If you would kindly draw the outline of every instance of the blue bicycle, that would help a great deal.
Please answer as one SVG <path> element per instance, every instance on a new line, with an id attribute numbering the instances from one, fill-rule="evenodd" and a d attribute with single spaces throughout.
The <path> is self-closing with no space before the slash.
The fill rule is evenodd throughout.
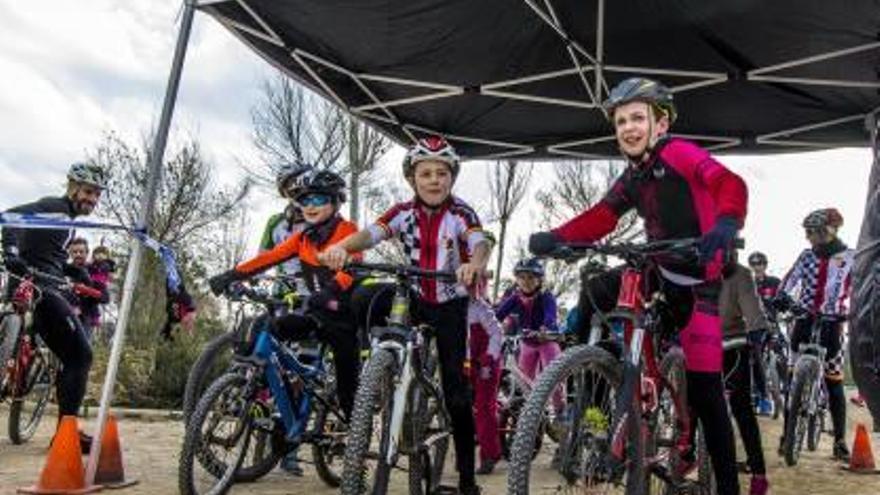
<path id="1" fill-rule="evenodd" d="M 269 472 L 283 456 L 302 444 L 311 444 L 313 461 L 320 478 L 331 487 L 338 486 L 347 425 L 335 399 L 334 380 L 324 363 L 322 345 L 312 362 L 308 362 L 296 349 L 278 341 L 271 333 L 272 309 L 286 302 L 272 297 L 268 292 L 237 283 L 227 294 L 230 299 L 257 303 L 267 308 L 266 314 L 240 335 L 239 352 L 229 370 L 214 381 L 202 396 L 188 423 L 179 462 L 179 489 L 182 494 L 224 494 L 236 481 L 242 481 L 239 470 L 246 456 L 251 455 L 260 460 L 249 464 L 251 470 L 258 469 L 247 478 L 253 480 Z"/>

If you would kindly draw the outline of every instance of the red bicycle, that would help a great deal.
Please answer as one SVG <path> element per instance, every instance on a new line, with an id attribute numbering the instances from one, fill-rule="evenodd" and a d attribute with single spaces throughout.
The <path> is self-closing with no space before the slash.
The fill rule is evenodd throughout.
<path id="1" fill-rule="evenodd" d="M 34 331 L 30 322 L 32 313 L 41 296 L 41 291 L 34 279 L 51 281 L 55 286 L 72 290 L 76 294 L 100 298 L 100 291 L 82 284 L 72 283 L 47 274 L 33 272 L 22 277 L 12 274 L 7 275 L 18 282 L 6 307 L 0 314 L 0 401 L 11 400 L 8 421 L 8 435 L 13 444 L 20 444 L 29 440 L 36 431 L 51 397 L 58 364 L 57 360 Z"/>
<path id="2" fill-rule="evenodd" d="M 683 354 L 668 326 L 662 324 L 668 308 L 661 288 L 648 290 L 647 275 L 657 269 L 655 259 L 660 256 L 690 259 L 695 256 L 698 239 L 686 239 L 638 244 L 595 244 L 562 246 L 551 257 L 576 260 L 592 253 L 617 257 L 624 261 L 616 310 L 602 316 L 607 338 L 595 345 L 578 345 L 569 348 L 540 375 L 520 417 L 512 449 L 508 481 L 508 494 L 529 494 L 532 463 L 531 454 L 540 433 L 541 417 L 553 390 L 563 384 L 568 389 L 566 411 L 566 432 L 560 446 L 558 467 L 549 473 L 535 470 L 534 487 L 558 486 L 560 490 L 580 493 L 661 494 L 693 493 L 704 495 L 714 493 L 711 467 L 698 429 L 693 428 L 687 405 L 686 379 Z"/>

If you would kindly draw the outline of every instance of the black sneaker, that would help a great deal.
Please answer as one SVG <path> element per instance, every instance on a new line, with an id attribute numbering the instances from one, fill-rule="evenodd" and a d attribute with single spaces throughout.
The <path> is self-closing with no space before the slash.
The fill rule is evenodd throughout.
<path id="1" fill-rule="evenodd" d="M 850 453 L 844 441 L 840 440 L 835 442 L 833 449 L 833 459 L 848 463 L 850 460 Z"/>
<path id="2" fill-rule="evenodd" d="M 459 495 L 481 495 L 481 490 L 479 485 L 474 484 L 472 485 L 459 486 Z"/>

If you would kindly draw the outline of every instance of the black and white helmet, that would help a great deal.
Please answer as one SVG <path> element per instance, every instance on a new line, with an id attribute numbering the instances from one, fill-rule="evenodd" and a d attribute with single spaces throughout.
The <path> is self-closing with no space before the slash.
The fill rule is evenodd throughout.
<path id="1" fill-rule="evenodd" d="M 76 162 L 71 165 L 67 174 L 68 180 L 74 182 L 82 184 L 87 184 L 102 189 L 106 189 L 109 178 L 103 168 L 95 164 L 80 162 Z"/>
<path id="2" fill-rule="evenodd" d="M 436 160 L 447 164 L 450 168 L 454 181 L 460 170 L 460 158 L 453 147 L 443 137 L 437 136 L 432 136 L 425 138 L 419 139 L 415 145 L 410 148 L 404 158 L 402 166 L 404 177 L 409 178 L 413 176 L 416 164 L 422 161 L 429 160 Z"/>
<path id="3" fill-rule="evenodd" d="M 276 186 L 279 193 L 282 197 L 291 198 L 295 195 L 297 184 L 296 179 L 304 173 L 315 168 L 311 165 L 299 162 L 292 162 L 281 165 L 278 170 L 276 176 Z"/>
<path id="4" fill-rule="evenodd" d="M 291 198 L 295 201 L 310 194 L 321 194 L 331 196 L 337 204 L 345 201 L 345 181 L 341 176 L 334 172 L 326 170 L 318 170 L 313 168 L 298 176 L 296 180 L 295 195 Z"/>

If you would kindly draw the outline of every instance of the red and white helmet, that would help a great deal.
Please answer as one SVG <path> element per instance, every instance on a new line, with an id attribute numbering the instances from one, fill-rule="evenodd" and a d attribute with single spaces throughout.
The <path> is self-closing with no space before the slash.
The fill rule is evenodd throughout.
<path id="1" fill-rule="evenodd" d="M 443 137 L 437 136 L 432 136 L 419 139 L 415 145 L 408 151 L 404 158 L 402 166 L 404 177 L 413 177 L 416 164 L 422 161 L 429 160 L 435 160 L 445 163 L 449 166 L 454 181 L 460 170 L 460 158 L 452 146 Z"/>

